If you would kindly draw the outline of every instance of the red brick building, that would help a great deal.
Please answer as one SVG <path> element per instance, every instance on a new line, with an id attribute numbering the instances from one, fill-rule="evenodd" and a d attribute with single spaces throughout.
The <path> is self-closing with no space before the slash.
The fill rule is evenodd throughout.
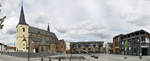
<path id="1" fill-rule="evenodd" d="M 56 51 L 59 52 L 66 53 L 66 44 L 64 40 L 58 40 L 60 41 L 56 42 Z"/>
<path id="2" fill-rule="evenodd" d="M 122 34 L 118 35 L 113 38 L 113 49 L 112 47 L 113 53 L 120 54 L 120 45 L 121 37 L 124 35 Z"/>

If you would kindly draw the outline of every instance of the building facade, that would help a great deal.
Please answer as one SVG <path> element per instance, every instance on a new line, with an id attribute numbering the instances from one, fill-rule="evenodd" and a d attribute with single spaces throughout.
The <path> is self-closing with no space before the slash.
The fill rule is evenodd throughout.
<path id="1" fill-rule="evenodd" d="M 62 39 L 63 40 L 58 40 L 56 44 L 56 51 L 59 52 L 66 53 L 66 44 L 64 40 Z"/>
<path id="2" fill-rule="evenodd" d="M 17 37 L 16 46 L 16 50 L 19 52 L 27 52 L 29 50 L 31 52 L 38 53 L 47 52 L 51 53 L 55 53 L 57 52 L 56 45 L 59 43 L 63 42 L 61 45 L 61 46 L 66 47 L 65 41 L 63 40 L 58 40 L 57 35 L 56 37 L 55 33 L 51 32 L 49 28 L 49 24 L 47 30 L 40 29 L 29 25 L 30 24 L 27 24 L 25 19 L 23 7 L 22 5 L 21 9 L 19 22 L 17 26 L 16 25 L 17 33 Z M 66 50 L 60 50 L 63 52 Z"/>
<path id="3" fill-rule="evenodd" d="M 6 52 L 16 52 L 16 47 L 8 46 L 6 48 Z"/>
<path id="4" fill-rule="evenodd" d="M 2 43 L 0 43 L 0 51 L 6 51 L 6 47 L 8 47 Z"/>
<path id="5" fill-rule="evenodd" d="M 103 46 L 104 42 L 100 41 L 92 41 L 90 42 L 71 42 L 70 45 L 70 49 L 71 53 L 77 54 L 84 53 L 103 53 L 104 51 L 104 47 Z"/>
<path id="6" fill-rule="evenodd" d="M 113 43 L 109 42 L 106 44 L 105 45 L 105 53 L 107 53 L 111 54 L 112 53 Z"/>
<path id="7" fill-rule="evenodd" d="M 121 54 L 134 55 L 134 56 L 143 55 L 150 55 L 150 34 L 144 30 L 140 30 L 130 33 L 122 35 L 120 35 L 116 37 L 114 37 L 113 44 L 113 51 L 114 53 L 118 53 L 119 52 Z M 125 42 L 126 40 L 128 44 L 128 47 L 125 51 L 125 46 L 124 48 L 125 44 Z M 117 37 L 121 37 L 120 38 L 118 43 Z M 119 51 L 117 51 L 118 45 L 119 47 Z"/>
<path id="8" fill-rule="evenodd" d="M 113 38 L 113 48 L 112 49 L 113 53 L 120 54 L 120 47 L 121 37 L 124 35 L 122 34 L 118 35 Z"/>

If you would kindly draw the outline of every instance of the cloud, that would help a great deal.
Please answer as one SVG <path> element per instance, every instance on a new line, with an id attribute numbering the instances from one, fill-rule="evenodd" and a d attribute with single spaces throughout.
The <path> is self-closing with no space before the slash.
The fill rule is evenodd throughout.
<path id="1" fill-rule="evenodd" d="M 76 40 L 80 41 L 83 40 L 81 41 L 87 40 L 91 41 L 96 40 L 104 40 L 109 39 L 110 40 L 112 36 L 112 32 L 108 31 L 107 27 L 106 26 L 101 24 L 101 26 L 98 25 L 100 24 L 93 23 L 89 21 L 84 21 L 80 23 L 81 24 L 71 25 L 70 26 L 63 24 L 59 25 L 58 24 L 55 28 L 58 33 L 56 34 L 60 34 L 60 38 L 62 38 L 68 40 Z"/>
<path id="2" fill-rule="evenodd" d="M 51 31 L 55 33 L 58 37 L 60 39 L 62 39 L 67 40 L 67 44 L 68 46 L 69 42 L 76 41 L 90 41 L 97 40 L 108 41 L 112 41 L 113 36 L 114 36 L 121 33 L 129 33 L 129 32 L 141 29 L 145 29 L 148 31 L 150 30 L 149 26 L 150 6 L 150 1 L 146 0 L 98 0 L 50 0 L 42 1 L 44 0 L 24 0 L 24 9 L 26 20 L 27 23 L 31 26 L 37 27 L 43 29 L 47 29 L 47 25 L 49 22 Z M 4 25 L 5 25 L 3 30 L 0 30 L 0 35 L 4 35 L 0 38 L 1 41 L 9 44 L 13 44 L 12 42 L 10 43 L 10 40 L 16 40 L 15 30 L 19 20 L 20 9 L 21 5 L 21 1 L 19 0 L 9 0 L 4 4 L 4 8 L 6 12 L 6 13 L 3 14 L 7 16 L 6 22 L 5 20 Z"/>
<path id="3" fill-rule="evenodd" d="M 14 29 L 10 29 L 6 32 L 11 35 L 13 34 L 16 34 L 16 30 Z"/>
<path id="4" fill-rule="evenodd" d="M 60 27 L 62 26 L 58 27 L 55 28 L 57 32 L 62 33 L 67 33 L 69 30 L 66 29 L 66 27 Z"/>
<path id="5" fill-rule="evenodd" d="M 138 26 L 148 26 L 150 22 L 150 17 L 148 16 L 144 16 L 140 17 L 134 20 L 128 21 L 130 24 Z"/>

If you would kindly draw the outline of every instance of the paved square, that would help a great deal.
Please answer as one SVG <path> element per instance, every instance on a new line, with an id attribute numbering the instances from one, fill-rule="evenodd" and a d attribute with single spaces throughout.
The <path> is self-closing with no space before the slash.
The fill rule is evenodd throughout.
<path id="1" fill-rule="evenodd" d="M 94 55 L 99 57 L 100 58 L 96 59 L 87 54 L 74 54 L 71 56 L 82 56 L 86 59 L 72 59 L 71 61 L 150 61 L 150 56 L 143 56 L 142 59 L 138 59 L 140 58 L 137 56 L 127 56 L 127 60 L 126 58 L 125 60 L 123 55 L 116 55 L 102 54 L 94 54 Z M 27 58 L 16 57 L 3 55 L 0 55 L 0 61 L 27 61 Z M 41 58 L 31 58 L 30 61 L 41 61 Z M 71 60 L 68 58 L 64 59 L 60 60 L 62 61 L 69 61 Z M 70 54 L 65 54 L 67 55 L 63 55 L 61 56 L 70 57 Z M 48 58 L 44 58 L 44 61 L 49 61 L 49 59 Z M 51 59 L 51 61 L 58 61 L 58 59 Z"/>

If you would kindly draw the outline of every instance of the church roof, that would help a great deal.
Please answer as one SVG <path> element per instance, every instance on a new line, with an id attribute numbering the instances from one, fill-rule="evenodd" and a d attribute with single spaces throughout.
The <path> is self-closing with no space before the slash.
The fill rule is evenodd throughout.
<path id="1" fill-rule="evenodd" d="M 54 34 L 56 33 L 45 31 L 47 30 L 40 29 L 35 27 L 29 26 L 29 32 L 32 33 L 45 35 L 56 38 L 58 37 Z"/>
<path id="2" fill-rule="evenodd" d="M 27 25 L 27 22 L 26 24 L 24 13 L 23 7 L 22 5 L 21 9 L 19 22 L 18 24 L 23 24 Z"/>
<path id="3" fill-rule="evenodd" d="M 48 26 L 47 31 L 50 32 L 49 25 Z"/>

